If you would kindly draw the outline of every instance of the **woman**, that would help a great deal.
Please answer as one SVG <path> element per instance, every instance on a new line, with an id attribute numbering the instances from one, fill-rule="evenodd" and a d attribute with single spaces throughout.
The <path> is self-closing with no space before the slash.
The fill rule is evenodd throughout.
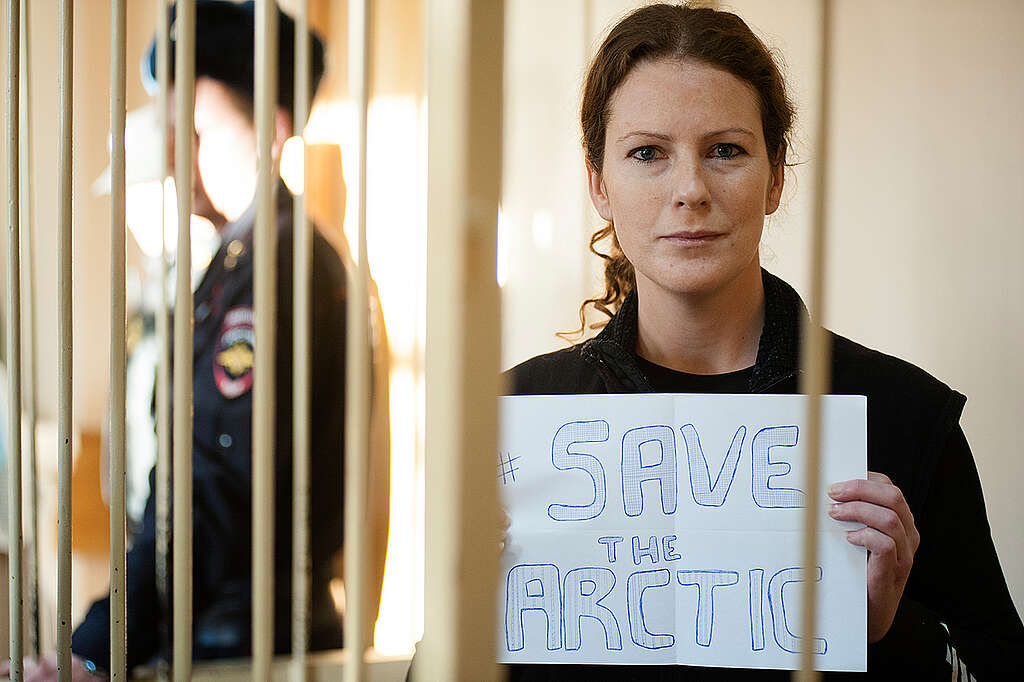
<path id="1" fill-rule="evenodd" d="M 525 362 L 510 371 L 514 394 L 670 392 L 797 393 L 800 326 L 807 320 L 806 310 L 793 288 L 759 267 L 759 245 L 765 217 L 777 210 L 784 182 L 793 112 L 780 71 L 766 48 L 737 15 L 705 9 L 655 4 L 635 11 L 612 29 L 593 60 L 584 87 L 581 118 L 590 196 L 607 226 L 594 235 L 591 245 L 610 237 L 611 247 L 605 258 L 606 293 L 588 303 L 612 317 L 597 338 Z M 1011 600 L 993 547 L 974 461 L 958 422 L 965 398 L 916 367 L 833 335 L 832 393 L 868 396 L 868 479 L 831 483 L 832 517 L 864 525 L 848 534 L 848 542 L 868 549 L 868 675 L 873 678 L 898 671 L 918 679 L 949 679 L 965 667 L 977 679 L 1012 679 L 1011 667 L 1024 649 L 1024 628 Z M 788 673 L 667 667 L 528 666 L 511 666 L 512 679 L 788 679 Z"/>

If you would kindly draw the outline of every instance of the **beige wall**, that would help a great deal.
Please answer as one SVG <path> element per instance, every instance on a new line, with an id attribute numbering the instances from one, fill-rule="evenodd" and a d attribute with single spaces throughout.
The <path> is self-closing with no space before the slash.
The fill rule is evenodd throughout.
<path id="1" fill-rule="evenodd" d="M 836 3 L 835 64 L 831 137 L 827 321 L 830 327 L 863 343 L 916 363 L 970 397 L 962 422 L 976 456 L 998 552 L 1018 610 L 1024 610 L 1024 511 L 1019 501 L 1019 483 L 1024 477 L 1024 456 L 1014 428 L 1024 411 L 1024 365 L 1018 355 L 1024 333 L 1024 272 L 1018 262 L 1024 250 L 1024 217 L 1015 202 L 1024 186 L 1024 132 L 1016 121 L 1024 107 L 1024 82 L 1017 71 L 1024 60 L 1024 5 L 1012 0 L 981 2 L 871 0 Z M 584 47 L 593 47 L 598 33 L 633 3 L 620 0 L 557 3 L 511 0 L 508 12 L 504 237 L 509 268 L 505 288 L 505 367 L 562 344 L 552 331 L 575 327 L 575 310 L 593 277 L 596 258 L 585 254 L 585 240 L 598 222 L 583 206 L 582 166 L 576 117 Z M 796 152 L 803 164 L 789 174 L 783 210 L 771 218 L 763 246 L 764 263 L 806 293 L 809 215 L 814 155 L 808 144 L 813 125 L 818 32 L 814 0 L 737 0 L 728 4 L 783 53 L 800 116 Z M 541 211 L 552 215 L 554 239 L 550 247 L 537 238 L 536 215 Z M 579 35 L 589 21 L 590 36 Z"/>

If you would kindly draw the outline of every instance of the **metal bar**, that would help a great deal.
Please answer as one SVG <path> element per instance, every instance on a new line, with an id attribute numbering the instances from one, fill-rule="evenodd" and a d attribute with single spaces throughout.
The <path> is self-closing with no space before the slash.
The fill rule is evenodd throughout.
<path id="1" fill-rule="evenodd" d="M 494 638 L 498 551 L 494 548 L 499 538 L 497 492 L 492 458 L 486 454 L 496 452 L 498 423 L 497 396 L 500 391 L 500 298 L 495 271 L 496 221 L 501 179 L 503 26 L 504 2 L 453 1 L 428 3 L 428 249 L 426 403 L 427 407 L 426 534 L 425 636 L 415 672 L 417 680 L 467 679 L 498 680 Z"/>
<path id="2" fill-rule="evenodd" d="M 310 44 L 307 0 L 298 0 L 295 7 L 294 102 L 293 122 L 294 132 L 302 141 L 302 189 L 293 200 L 294 277 L 293 300 L 293 513 L 292 617 L 292 679 L 296 682 L 304 682 L 307 678 L 307 654 L 309 645 L 310 599 L 310 468 L 311 388 L 310 383 L 311 361 L 311 225 L 307 218 L 305 181 L 306 157 L 303 130 L 310 108 Z"/>
<path id="3" fill-rule="evenodd" d="M 800 660 L 800 670 L 793 674 L 801 682 L 816 682 L 821 676 L 814 668 L 814 655 L 811 644 L 815 637 L 817 606 L 817 582 L 811 579 L 816 569 L 818 556 L 818 518 L 821 494 L 820 469 L 821 465 L 822 395 L 827 392 L 830 383 L 829 372 L 831 349 L 823 326 L 825 311 L 825 275 L 827 183 L 830 68 L 831 6 L 829 0 L 820 0 L 820 40 L 818 96 L 818 118 L 815 132 L 817 156 L 814 172 L 814 191 L 812 207 L 812 229 L 809 321 L 803 332 L 802 354 L 803 376 L 801 392 L 807 395 L 807 417 L 806 422 L 807 466 L 804 486 L 807 502 L 804 512 L 804 526 L 802 563 L 805 579 L 802 586 L 801 639 L 803 644 Z"/>
<path id="4" fill-rule="evenodd" d="M 354 187 L 350 184 L 349 200 L 355 202 L 357 229 L 357 262 L 350 278 L 346 327 L 345 506 L 345 606 L 344 625 L 345 647 L 349 655 L 343 676 L 344 682 L 358 682 L 366 678 L 365 653 L 368 645 L 367 620 L 367 542 L 366 515 L 371 389 L 368 305 L 369 277 L 366 235 L 366 182 L 367 122 L 369 98 L 370 61 L 370 5 L 368 0 L 350 0 L 348 6 L 349 94 L 356 111 L 356 165 L 358 169 Z"/>
<path id="5" fill-rule="evenodd" d="M 162 679 L 167 676 L 166 663 L 170 653 L 170 634 L 169 630 L 170 594 L 169 576 L 171 463 L 170 356 L 170 311 L 167 304 L 166 295 L 169 272 L 166 248 L 166 180 L 169 174 L 168 142 L 169 134 L 167 115 L 170 107 L 169 14 L 167 0 L 156 0 L 157 22 L 156 37 L 158 94 L 157 103 L 160 155 L 161 210 L 160 215 L 160 297 L 156 312 L 156 327 L 158 350 L 156 395 L 156 414 L 157 448 L 155 484 L 155 522 L 156 530 L 155 573 L 160 614 L 158 631 L 161 668 L 159 672 Z"/>
<path id="6" fill-rule="evenodd" d="M 193 174 L 195 15 L 195 0 L 178 0 L 176 4 L 175 97 L 175 177 L 178 235 L 176 253 L 176 271 L 173 358 L 173 520 L 172 566 L 173 580 L 173 641 L 172 672 L 175 682 L 186 682 L 191 679 L 192 651 L 192 560 L 193 556 L 192 479 L 193 400 L 192 389 L 193 354 L 193 306 L 191 288 L 191 255 L 190 224 Z"/>
<path id="7" fill-rule="evenodd" d="M 581 68 L 585 70 L 593 58 L 594 48 L 594 19 L 595 13 L 594 0 L 582 0 L 582 55 Z M 581 211 L 581 222 L 586 234 L 592 233 L 596 215 L 587 190 L 586 164 L 577 164 L 578 182 Z M 598 266 L 603 270 L 603 260 L 589 259 L 582 269 L 582 292 L 589 292 L 594 288 Z M 585 335 L 588 331 L 585 314 L 581 322 L 581 333 Z"/>
<path id="8" fill-rule="evenodd" d="M 22 181 L 20 187 L 22 194 L 20 199 L 21 219 L 25 235 L 22 269 L 25 296 L 22 302 L 24 320 L 23 371 L 27 371 L 24 384 L 24 392 L 27 471 L 25 482 L 27 493 L 29 552 L 27 567 L 29 574 L 28 604 L 30 629 L 30 653 L 37 659 L 40 653 L 39 602 L 38 492 L 36 432 L 38 406 L 37 393 L 36 340 L 35 314 L 36 304 L 35 271 L 35 247 L 33 158 L 31 140 L 32 128 L 29 7 L 27 2 L 21 5 L 20 48 L 20 68 L 23 76 L 20 80 L 20 148 Z"/>
<path id="9" fill-rule="evenodd" d="M 125 215 L 125 147 L 124 143 L 126 108 L 126 0 L 113 0 L 111 7 L 111 66 L 110 123 L 112 139 L 111 158 L 111 266 L 110 412 L 108 464 L 109 468 L 110 530 L 110 676 L 111 682 L 123 682 L 126 678 L 126 589 L 125 570 L 126 548 L 126 473 L 125 458 L 126 436 L 125 426 L 126 408 L 126 306 L 125 274 L 126 252 Z"/>
<path id="10" fill-rule="evenodd" d="M 7 356 L 9 403 L 8 422 L 8 466 L 9 562 L 9 595 L 11 680 L 23 680 L 22 559 L 22 507 L 21 378 L 20 262 L 19 159 L 19 96 L 20 0 L 7 0 L 7 49 L 6 109 L 7 165 L 7 260 L 8 264 L 7 331 Z"/>
<path id="11" fill-rule="evenodd" d="M 57 228 L 58 292 L 58 440 L 57 585 L 57 668 L 60 682 L 71 682 L 71 574 L 72 526 L 71 511 L 73 392 L 72 228 L 72 209 L 73 171 L 72 148 L 73 118 L 73 0 L 60 0 L 58 7 L 59 20 L 58 77 L 58 175 L 59 197 Z"/>
<path id="12" fill-rule="evenodd" d="M 258 177 L 256 195 L 256 220 L 254 240 L 254 267 L 255 349 L 252 426 L 253 430 L 252 561 L 252 595 L 253 611 L 252 638 L 254 659 L 253 678 L 259 682 L 269 679 L 274 645 L 274 488 L 275 398 L 276 262 L 275 164 L 272 155 L 277 86 L 277 8 L 274 0 L 257 0 L 255 36 L 255 116 L 257 132 Z"/>

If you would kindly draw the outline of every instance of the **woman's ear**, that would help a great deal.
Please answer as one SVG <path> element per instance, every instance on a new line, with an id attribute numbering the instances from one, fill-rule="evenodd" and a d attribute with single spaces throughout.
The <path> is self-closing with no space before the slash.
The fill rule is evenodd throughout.
<path id="1" fill-rule="evenodd" d="M 780 162 L 772 168 L 770 181 L 766 197 L 765 215 L 771 215 L 777 210 L 780 204 L 782 191 L 784 185 L 785 173 L 785 164 Z"/>
<path id="2" fill-rule="evenodd" d="M 592 203 L 599 215 L 606 221 L 613 222 L 611 207 L 601 173 L 594 170 L 589 162 L 586 162 L 586 166 L 588 178 L 588 187 Z"/>

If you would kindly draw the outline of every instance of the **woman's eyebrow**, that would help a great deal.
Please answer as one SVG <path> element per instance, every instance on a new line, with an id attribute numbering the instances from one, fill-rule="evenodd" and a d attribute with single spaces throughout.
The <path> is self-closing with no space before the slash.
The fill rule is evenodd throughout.
<path id="1" fill-rule="evenodd" d="M 652 138 L 670 142 L 674 140 L 672 136 L 667 134 L 644 130 L 635 130 L 627 133 L 617 138 L 616 142 L 622 142 L 633 137 L 641 137 Z M 727 134 L 741 134 L 752 138 L 756 138 L 755 133 L 748 129 L 741 127 L 731 127 L 707 132 L 700 137 L 705 140 Z"/>
<path id="2" fill-rule="evenodd" d="M 756 139 L 755 133 L 748 129 L 740 127 L 731 127 L 733 128 L 728 128 L 709 132 L 703 135 L 704 139 L 712 138 L 727 134 L 734 133 L 742 134 Z"/>
<path id="3" fill-rule="evenodd" d="M 625 134 L 618 138 L 616 142 L 621 142 L 633 137 L 648 137 L 670 142 L 674 139 L 669 135 L 650 131 L 640 130 L 636 130 Z"/>

